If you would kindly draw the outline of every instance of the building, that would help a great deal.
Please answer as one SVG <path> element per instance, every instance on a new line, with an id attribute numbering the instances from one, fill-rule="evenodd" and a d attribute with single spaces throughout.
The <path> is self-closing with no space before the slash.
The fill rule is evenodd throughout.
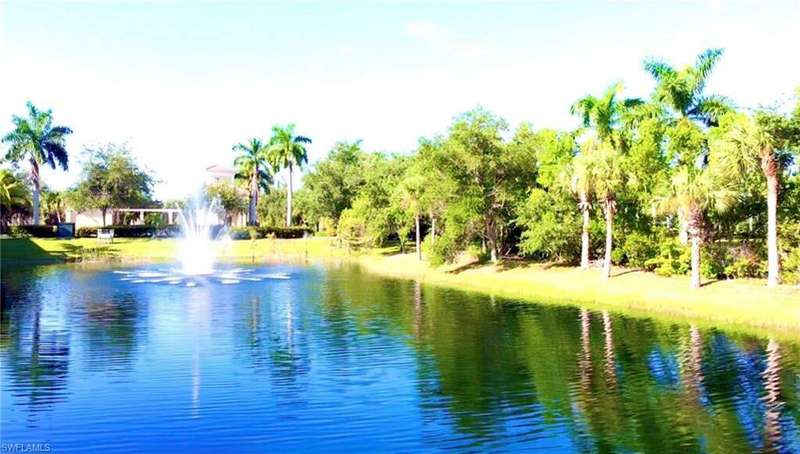
<path id="1" fill-rule="evenodd" d="M 94 209 L 79 211 L 67 209 L 65 215 L 65 222 L 75 223 L 76 228 L 89 227 L 100 227 L 113 224 L 114 213 L 133 213 L 135 219 L 131 224 L 144 224 L 145 216 L 149 213 L 161 213 L 166 224 L 174 224 L 178 222 L 180 209 L 171 208 L 143 208 L 132 207 L 114 210 L 108 210 L 103 221 L 102 210 Z M 206 174 L 204 178 L 204 184 L 211 184 L 225 181 L 234 184 L 235 170 L 219 165 L 213 165 L 206 168 Z M 246 226 L 247 215 L 241 213 L 232 216 L 231 225 L 235 227 Z M 243 190 L 243 194 L 245 197 L 247 191 Z M 224 220 L 220 219 L 219 223 L 222 224 Z"/>

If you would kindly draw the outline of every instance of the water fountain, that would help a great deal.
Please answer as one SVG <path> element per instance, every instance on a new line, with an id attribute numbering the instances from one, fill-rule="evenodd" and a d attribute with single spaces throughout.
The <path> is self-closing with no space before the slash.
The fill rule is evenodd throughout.
<path id="1" fill-rule="evenodd" d="M 230 240 L 225 228 L 218 228 L 221 208 L 218 198 L 206 203 L 195 197 L 179 213 L 179 223 L 182 234 L 178 248 L 178 266 L 166 269 L 146 270 L 118 270 L 114 272 L 123 276 L 120 280 L 138 284 L 145 283 L 154 283 L 192 287 L 199 285 L 216 283 L 225 284 L 237 284 L 243 281 L 261 281 L 267 279 L 290 279 L 288 273 L 258 273 L 251 269 L 241 268 L 219 268 L 215 267 L 217 249 L 221 241 Z"/>

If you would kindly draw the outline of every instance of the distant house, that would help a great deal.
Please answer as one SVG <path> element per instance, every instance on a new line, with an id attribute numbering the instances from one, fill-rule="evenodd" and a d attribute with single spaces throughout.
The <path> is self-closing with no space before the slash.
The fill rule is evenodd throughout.
<path id="1" fill-rule="evenodd" d="M 206 184 L 215 183 L 221 181 L 227 181 L 232 183 L 234 182 L 235 174 L 236 172 L 232 169 L 225 167 L 221 165 L 213 165 L 206 168 Z"/>

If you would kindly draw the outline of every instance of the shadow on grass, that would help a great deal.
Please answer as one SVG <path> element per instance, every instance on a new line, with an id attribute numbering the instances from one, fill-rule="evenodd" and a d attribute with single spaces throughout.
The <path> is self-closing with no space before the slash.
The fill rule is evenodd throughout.
<path id="1" fill-rule="evenodd" d="M 7 264 L 15 264 L 58 263 L 102 259 L 111 259 L 117 257 L 119 252 L 109 244 L 99 244 L 95 246 L 87 246 L 74 244 L 66 242 L 60 244 L 60 250 L 50 251 L 44 249 L 35 242 L 27 238 L 18 239 L 3 239 L 0 243 L 0 259 Z"/>

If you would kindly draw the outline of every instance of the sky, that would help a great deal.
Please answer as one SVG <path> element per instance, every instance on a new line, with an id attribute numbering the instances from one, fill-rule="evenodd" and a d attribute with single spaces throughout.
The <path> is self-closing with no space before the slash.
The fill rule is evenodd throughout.
<path id="1" fill-rule="evenodd" d="M 0 133 L 9 131 L 13 114 L 24 114 L 26 101 L 54 111 L 55 122 L 75 130 L 67 142 L 71 160 L 69 172 L 45 171 L 42 178 L 54 189 L 64 189 L 79 179 L 83 147 L 107 143 L 127 143 L 139 162 L 159 178 L 155 196 L 163 199 L 178 198 L 197 190 L 204 178 L 204 168 L 216 164 L 232 166 L 232 146 L 253 137 L 268 138 L 272 124 L 296 123 L 297 132 L 314 139 L 308 150 L 311 163 L 322 159 L 337 141 L 361 140 L 368 151 L 411 152 L 420 138 L 445 133 L 454 116 L 480 105 L 505 118 L 513 127 L 525 120 L 540 128 L 574 128 L 578 120 L 569 114 L 569 105 L 585 94 L 598 94 L 614 82 L 623 81 L 626 96 L 647 97 L 654 84 L 642 67 L 643 59 L 656 56 L 679 66 L 691 63 L 702 49 L 721 46 L 726 51 L 708 86 L 709 92 L 728 96 L 740 107 L 751 108 L 787 99 L 800 83 L 800 0 L 736 2 L 721 1 L 673 2 L 602 1 L 458 2 L 313 2 L 158 2 L 43 2 L 30 0 L 0 2 Z"/>

